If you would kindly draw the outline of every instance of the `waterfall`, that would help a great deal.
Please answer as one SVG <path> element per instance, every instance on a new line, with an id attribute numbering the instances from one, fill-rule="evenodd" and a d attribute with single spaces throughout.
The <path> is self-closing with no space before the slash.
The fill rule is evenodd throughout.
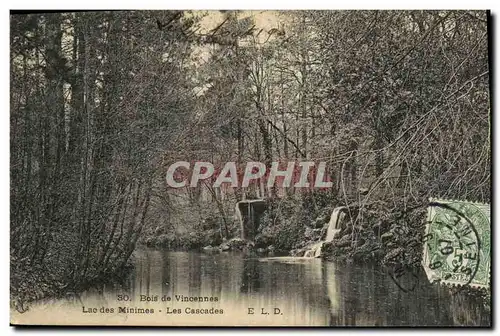
<path id="1" fill-rule="evenodd" d="M 314 244 L 305 252 L 304 257 L 313 258 L 313 257 L 315 258 L 320 257 L 321 253 L 321 249 L 324 243 L 324 241 L 321 241 Z"/>
<path id="2" fill-rule="evenodd" d="M 239 222 L 240 226 L 240 238 L 243 240 L 253 240 L 258 231 L 260 217 L 267 207 L 267 203 L 266 200 L 260 199 L 253 200 L 243 200 L 236 203 L 235 210 L 235 219 Z"/>
<path id="3" fill-rule="evenodd" d="M 340 231 L 340 225 L 338 225 L 343 219 L 345 215 L 346 214 L 342 211 L 347 207 L 338 207 L 333 210 L 333 211 L 331 215 L 330 220 L 328 224 L 327 234 L 325 240 L 325 242 L 331 242 L 336 234 Z"/>
<path id="4" fill-rule="evenodd" d="M 341 229 L 341 223 L 345 216 L 345 212 L 343 210 L 347 208 L 343 205 L 342 207 L 338 207 L 334 209 L 331 215 L 330 220 L 326 225 L 327 231 L 325 239 L 311 245 L 307 251 L 305 252 L 304 257 L 312 257 L 316 258 L 321 256 L 321 250 L 324 243 L 333 241 L 335 236 Z"/>

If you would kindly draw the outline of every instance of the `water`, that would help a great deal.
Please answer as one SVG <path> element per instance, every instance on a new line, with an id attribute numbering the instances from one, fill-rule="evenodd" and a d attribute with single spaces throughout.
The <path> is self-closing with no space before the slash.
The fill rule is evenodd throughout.
<path id="1" fill-rule="evenodd" d="M 321 251 L 322 247 L 325 242 L 326 241 L 321 241 L 311 245 L 308 250 L 304 253 L 304 257 L 313 258 L 317 258 L 321 256 Z"/>
<path id="2" fill-rule="evenodd" d="M 331 242 L 334 238 L 337 233 L 340 232 L 340 227 L 339 223 L 341 223 L 345 215 L 343 210 L 347 207 L 338 207 L 333 210 L 329 222 L 326 224 L 327 230 L 325 239 L 311 245 L 304 255 L 306 257 L 312 257 L 317 258 L 321 256 L 321 251 L 323 246 L 325 242 Z"/>
<path id="3" fill-rule="evenodd" d="M 13 313 L 13 322 L 50 323 L 62 323 L 72 321 L 76 324 L 141 325 L 289 325 L 312 326 L 430 326 L 489 325 L 489 317 L 483 306 L 471 298 L 460 294 L 452 296 L 447 288 L 431 285 L 421 275 L 415 289 L 406 293 L 399 288 L 388 275 L 374 268 L 365 266 L 342 265 L 311 258 L 250 258 L 234 253 L 210 254 L 191 252 L 172 252 L 148 249 L 135 252 L 135 271 L 120 285 L 100 285 L 83 293 L 56 300 L 46 300 L 35 304 L 24 314 Z M 136 307 L 154 309 L 154 314 L 118 313 L 118 307 Z M 175 295 L 187 297 L 208 297 L 209 302 L 178 302 Z M 199 309 L 223 310 L 223 314 L 195 314 L 187 313 Z M 94 309 L 114 308 L 114 313 L 92 313 L 84 312 Z M 140 295 L 156 298 L 160 301 L 140 301 Z M 130 297 L 133 301 L 118 301 L 126 296 Z M 180 309 L 181 314 L 168 314 L 176 309 Z"/>
<path id="4" fill-rule="evenodd" d="M 346 214 L 342 211 L 347 207 L 337 207 L 332 212 L 330 220 L 328 224 L 327 233 L 325 240 L 327 242 L 331 242 L 336 234 L 340 231 L 338 223 L 341 223 L 345 215 Z"/>

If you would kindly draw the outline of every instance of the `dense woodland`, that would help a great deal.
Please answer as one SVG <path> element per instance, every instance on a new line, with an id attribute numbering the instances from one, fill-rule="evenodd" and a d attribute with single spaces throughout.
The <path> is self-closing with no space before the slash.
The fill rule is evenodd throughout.
<path id="1" fill-rule="evenodd" d="M 192 247 L 230 238 L 238 233 L 233 217 L 234 203 L 245 198 L 269 198 L 276 206 L 265 224 L 265 238 L 288 250 L 296 248 L 311 222 L 325 217 L 334 205 L 356 203 L 358 210 L 344 246 L 355 256 L 360 241 L 379 247 L 385 243 L 382 237 L 365 228 L 384 220 L 386 232 L 400 232 L 401 237 L 418 239 L 409 222 L 422 219 L 411 211 L 422 208 L 430 197 L 490 202 L 490 118 L 487 13 L 476 11 L 293 11 L 275 12 L 275 27 L 260 27 L 255 20 L 259 13 L 223 12 L 125 11 L 11 15 L 10 75 L 11 229 L 11 295 L 21 309 L 24 301 L 63 292 L 123 271 L 138 242 L 157 236 L 165 237 L 164 246 L 184 235 Z M 168 189 L 164 180 L 168 165 L 178 160 L 240 163 L 305 160 L 327 162 L 334 187 L 327 191 L 224 188 L 213 188 L 207 183 L 196 188 Z M 398 254 L 408 241 L 396 241 L 378 257 Z"/>

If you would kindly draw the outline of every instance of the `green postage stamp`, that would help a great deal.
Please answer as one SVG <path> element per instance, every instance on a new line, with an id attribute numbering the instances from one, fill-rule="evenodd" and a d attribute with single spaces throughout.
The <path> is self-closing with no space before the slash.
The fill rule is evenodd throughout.
<path id="1" fill-rule="evenodd" d="M 429 281 L 434 282 L 439 281 L 446 284 L 455 286 L 490 287 L 490 257 L 491 245 L 490 234 L 491 230 L 490 217 L 490 205 L 463 201 L 430 199 L 426 228 L 424 237 L 423 254 L 422 262 Z"/>

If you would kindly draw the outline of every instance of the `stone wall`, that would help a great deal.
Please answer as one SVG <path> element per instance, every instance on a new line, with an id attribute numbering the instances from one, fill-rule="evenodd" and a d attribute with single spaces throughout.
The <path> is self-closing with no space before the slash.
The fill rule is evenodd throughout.
<path id="1" fill-rule="evenodd" d="M 235 209 L 236 216 L 240 224 L 240 238 L 247 240 L 253 240 L 258 232 L 260 222 L 260 218 L 265 210 L 267 209 L 267 204 L 266 200 L 259 199 L 255 200 L 244 200 L 237 203 Z"/>

